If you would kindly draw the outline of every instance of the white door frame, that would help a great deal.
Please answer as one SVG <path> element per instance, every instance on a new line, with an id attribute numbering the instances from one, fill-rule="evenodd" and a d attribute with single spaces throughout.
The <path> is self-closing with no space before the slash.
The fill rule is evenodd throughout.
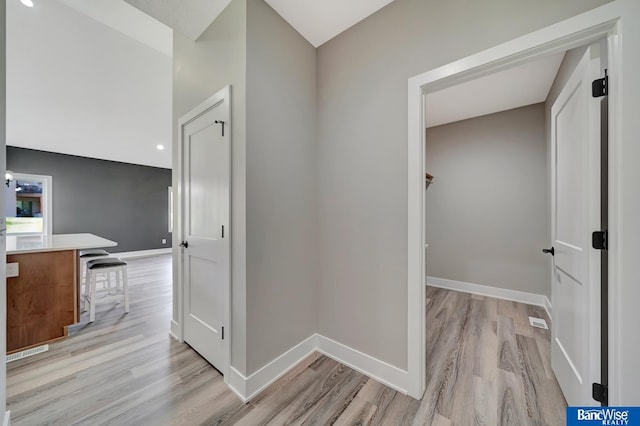
<path id="1" fill-rule="evenodd" d="M 178 179 L 177 192 L 175 201 L 178 213 L 175 219 L 174 236 L 174 243 L 177 247 L 180 242 L 185 240 L 184 229 L 184 207 L 183 202 L 184 188 L 183 169 L 184 126 L 213 107 L 222 103 L 225 118 L 224 123 L 224 131 L 228 138 L 231 145 L 231 105 L 230 86 L 226 86 L 209 98 L 181 117 L 178 121 L 178 146 L 176 168 Z M 176 294 L 174 294 L 174 305 L 177 304 L 177 313 L 178 325 L 172 323 L 172 333 L 180 342 L 184 342 L 184 311 L 183 252 L 179 248 L 174 251 L 174 256 L 178 256 L 177 264 L 178 268 Z M 229 214 L 229 245 L 228 256 L 229 268 L 227 293 L 228 298 L 223 316 L 227 329 L 225 335 L 227 352 L 226 356 L 227 361 L 222 371 L 225 383 L 229 382 L 231 359 L 231 280 L 231 247 L 232 243 L 231 226 L 231 214 Z M 231 190 L 229 190 L 229 207 L 231 210 Z M 230 172 L 229 186 L 232 185 Z M 230 146 L 230 156 L 232 151 Z"/>
<path id="2" fill-rule="evenodd" d="M 621 43 L 622 29 L 620 22 L 625 10 L 624 2 L 618 0 L 569 19 L 451 63 L 415 76 L 408 80 L 408 292 L 408 394 L 415 398 L 421 398 L 426 388 L 426 374 L 425 265 L 425 241 L 424 218 L 425 212 L 424 189 L 425 164 L 424 157 L 425 131 L 423 95 L 453 85 L 499 71 L 542 56 L 568 50 L 606 37 L 608 42 L 610 94 L 609 117 L 609 235 L 617 235 L 619 231 L 618 213 L 622 207 L 619 186 L 622 167 L 619 163 L 621 117 L 622 105 L 619 93 L 623 93 L 619 73 L 622 55 Z M 620 268 L 621 247 L 618 241 L 610 241 L 609 254 L 609 294 L 615 293 L 620 283 L 616 281 Z M 618 358 L 619 336 L 610 330 L 615 330 L 614 299 L 609 297 L 609 359 L 614 360 Z M 621 377 L 618 364 L 612 361 L 609 367 L 609 402 L 613 403 L 621 398 L 616 380 Z"/>

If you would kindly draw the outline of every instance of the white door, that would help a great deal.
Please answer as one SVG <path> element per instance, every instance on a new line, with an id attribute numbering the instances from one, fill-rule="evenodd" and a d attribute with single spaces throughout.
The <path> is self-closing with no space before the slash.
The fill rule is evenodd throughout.
<path id="1" fill-rule="evenodd" d="M 591 81 L 602 76 L 599 44 L 589 47 L 551 108 L 552 154 L 552 237 L 555 252 L 552 291 L 553 313 L 552 336 L 552 368 L 569 405 L 598 405 L 591 397 L 592 383 L 600 381 L 601 336 L 600 331 L 600 252 L 591 247 L 591 232 L 600 229 L 600 101 L 591 97 Z"/>
<path id="2" fill-rule="evenodd" d="M 226 88 L 180 120 L 181 142 L 181 171 L 182 243 L 181 269 L 183 284 L 183 339 L 202 356 L 224 374 L 228 366 L 229 330 L 224 329 L 228 319 L 230 286 L 229 226 L 230 172 L 229 89 Z"/>

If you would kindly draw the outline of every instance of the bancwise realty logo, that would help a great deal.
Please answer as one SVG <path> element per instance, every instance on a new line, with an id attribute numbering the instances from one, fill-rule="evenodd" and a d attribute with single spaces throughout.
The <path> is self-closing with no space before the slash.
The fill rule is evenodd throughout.
<path id="1" fill-rule="evenodd" d="M 600 408 L 588 407 L 567 407 L 567 426 L 590 425 L 614 425 L 627 426 L 640 425 L 640 407 L 604 407 Z"/>

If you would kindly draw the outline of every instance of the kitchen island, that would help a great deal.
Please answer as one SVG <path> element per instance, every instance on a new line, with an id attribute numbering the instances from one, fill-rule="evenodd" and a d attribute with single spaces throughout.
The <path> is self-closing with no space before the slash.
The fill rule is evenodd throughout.
<path id="1" fill-rule="evenodd" d="M 80 322 L 80 287 L 81 283 L 78 254 L 80 250 L 117 246 L 116 242 L 91 234 L 75 234 L 6 236 L 7 270 L 7 352 L 9 353 L 46 343 L 67 336 L 67 326 Z"/>

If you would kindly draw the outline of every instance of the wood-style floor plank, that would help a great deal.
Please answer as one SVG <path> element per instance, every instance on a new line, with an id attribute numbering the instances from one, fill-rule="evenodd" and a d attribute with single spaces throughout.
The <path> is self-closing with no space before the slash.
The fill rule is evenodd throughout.
<path id="1" fill-rule="evenodd" d="M 51 344 L 48 352 L 7 364 L 7 401 L 14 425 L 255 425 L 481 425 L 563 425 L 566 403 L 550 368 L 550 331 L 530 328 L 527 316 L 541 317 L 551 324 L 542 308 L 475 295 L 428 287 L 426 292 L 427 314 L 427 391 L 419 402 L 318 353 L 313 353 L 246 405 L 225 384 L 222 376 L 187 345 L 178 343 L 167 336 L 171 313 L 171 257 L 160 257 L 134 260 L 129 263 L 130 313 L 125 315 L 119 301 L 103 299 L 98 302 L 95 323 L 86 324 L 86 313 L 81 317 L 85 323 L 68 339 Z"/>

